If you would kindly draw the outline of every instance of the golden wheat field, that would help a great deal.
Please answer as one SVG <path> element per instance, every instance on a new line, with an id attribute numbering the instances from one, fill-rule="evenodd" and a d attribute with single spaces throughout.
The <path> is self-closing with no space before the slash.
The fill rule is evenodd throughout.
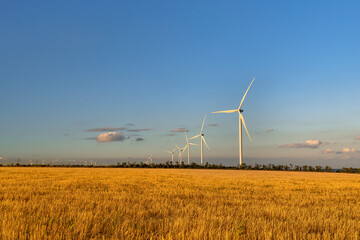
<path id="1" fill-rule="evenodd" d="M 18 168 L 2 167 L 0 171 L 0 239 L 360 239 L 360 175 L 352 174 L 225 170 L 144 169 L 66 168 Z"/>

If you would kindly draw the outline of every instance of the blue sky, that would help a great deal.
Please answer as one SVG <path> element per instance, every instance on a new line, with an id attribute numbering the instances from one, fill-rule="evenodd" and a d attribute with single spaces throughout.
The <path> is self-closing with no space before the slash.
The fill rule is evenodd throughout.
<path id="1" fill-rule="evenodd" d="M 238 134 L 236 114 L 209 114 L 213 111 L 236 108 L 253 77 L 257 77 L 243 105 L 245 118 L 253 143 L 244 136 L 244 159 L 246 163 L 282 163 L 360 167 L 360 142 L 359 107 L 360 71 L 360 28 L 359 3 L 355 1 L 342 2 L 338 1 L 281 1 L 275 2 L 263 1 L 109 1 L 105 3 L 96 1 L 63 1 L 58 3 L 43 1 L 20 3 L 14 1 L 0 3 L 0 110 L 0 161 L 59 160 L 144 160 L 151 152 L 155 161 L 160 162 L 170 158 L 166 152 L 176 144 L 185 145 L 183 133 L 171 133 L 173 129 L 188 128 L 190 137 L 198 133 L 204 115 L 208 114 L 206 124 L 217 124 L 217 126 L 205 126 L 205 137 L 212 150 L 205 153 L 207 161 L 235 165 L 238 161 Z M 99 134 L 117 132 L 111 142 L 99 142 Z M 193 147 L 193 161 L 199 161 L 199 147 Z M 108 128 L 107 131 L 87 131 L 96 128 Z"/>

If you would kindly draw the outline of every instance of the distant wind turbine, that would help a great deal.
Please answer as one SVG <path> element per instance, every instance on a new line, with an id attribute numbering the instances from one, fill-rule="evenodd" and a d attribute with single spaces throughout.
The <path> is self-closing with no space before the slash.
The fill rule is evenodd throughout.
<path id="1" fill-rule="evenodd" d="M 206 146 L 210 151 L 210 149 L 205 140 L 204 136 L 203 131 L 205 120 L 207 115 L 205 115 L 202 125 L 201 129 L 200 134 L 197 135 L 189 139 L 189 140 L 194 139 L 200 137 L 201 139 L 201 165 L 203 165 L 203 144 L 204 142 Z"/>
<path id="2" fill-rule="evenodd" d="M 242 149 L 242 122 L 249 138 L 251 142 L 252 142 L 251 138 L 249 134 L 243 117 L 241 113 L 244 111 L 241 108 L 245 98 L 251 86 L 255 79 L 254 77 L 243 97 L 240 104 L 238 109 L 221 111 L 211 112 L 214 113 L 229 113 L 238 112 L 239 116 L 239 160 L 240 166 L 241 168 L 243 158 Z"/>
<path id="3" fill-rule="evenodd" d="M 179 151 L 179 164 L 183 163 L 182 162 L 182 156 L 183 152 L 187 147 L 187 145 L 184 146 L 186 147 L 180 148 L 175 144 L 176 148 L 177 147 Z"/>
<path id="4" fill-rule="evenodd" d="M 186 142 L 187 142 L 186 146 L 188 150 L 188 165 L 190 165 L 190 145 L 198 145 L 190 142 L 188 141 L 191 140 L 187 138 L 186 131 L 184 131 L 185 135 Z"/>
<path id="5" fill-rule="evenodd" d="M 149 154 L 151 155 L 147 157 L 147 160 L 149 164 L 151 164 L 153 159 L 152 158 L 152 154 Z"/>
<path id="6" fill-rule="evenodd" d="M 172 162 L 174 165 L 174 153 L 176 149 L 176 147 L 171 151 L 167 151 L 170 155 L 171 153 Z"/>

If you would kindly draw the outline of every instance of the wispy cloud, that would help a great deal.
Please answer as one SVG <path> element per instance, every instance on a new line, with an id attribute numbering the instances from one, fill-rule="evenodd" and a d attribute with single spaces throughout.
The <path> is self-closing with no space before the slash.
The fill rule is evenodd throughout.
<path id="1" fill-rule="evenodd" d="M 181 132 L 186 132 L 184 131 L 188 132 L 189 130 L 185 128 L 175 128 L 177 129 L 173 129 L 170 131 L 176 133 Z"/>
<path id="2" fill-rule="evenodd" d="M 102 128 L 98 128 L 88 129 L 86 131 L 90 132 L 94 132 L 101 131 L 99 132 L 103 131 L 105 132 L 114 131 L 120 130 L 124 130 L 127 128 L 121 127 L 116 127 L 118 128 L 112 127 L 106 127 Z"/>
<path id="3" fill-rule="evenodd" d="M 268 129 L 263 132 L 257 132 L 254 134 L 259 135 L 264 134 L 271 133 L 277 130 L 275 129 Z"/>
<path id="4" fill-rule="evenodd" d="M 320 148 L 318 147 L 326 145 L 329 143 L 325 141 L 315 140 L 308 140 L 304 143 L 293 143 L 281 145 L 280 147 L 285 148 L 311 148 L 309 149 Z"/>
<path id="5" fill-rule="evenodd" d="M 137 138 L 136 139 L 135 141 L 144 141 L 144 138 L 139 137 Z"/>
<path id="6" fill-rule="evenodd" d="M 209 127 L 215 127 L 219 125 L 216 123 L 212 124 L 208 124 Z"/>
<path id="7" fill-rule="evenodd" d="M 121 133 L 113 132 L 108 132 L 106 133 L 102 133 L 97 136 L 96 140 L 99 142 L 108 142 L 119 141 L 123 141 L 127 138 Z"/>
<path id="8" fill-rule="evenodd" d="M 148 131 L 152 129 L 148 128 L 143 128 L 141 129 L 128 129 L 129 132 L 135 132 Z"/>
<path id="9" fill-rule="evenodd" d="M 166 136 L 175 136 L 175 134 L 169 133 L 170 134 L 166 134 Z"/>
<path id="10" fill-rule="evenodd" d="M 327 154 L 328 154 L 336 152 L 334 150 L 330 148 L 326 148 L 326 149 L 322 151 L 322 153 Z"/>
<path id="11" fill-rule="evenodd" d="M 360 140 L 360 136 L 358 136 L 354 138 L 357 140 Z"/>
<path id="12" fill-rule="evenodd" d="M 0 156 L 0 160 L 3 160 L 3 158 L 4 157 Z"/>
<path id="13" fill-rule="evenodd" d="M 134 124 L 132 123 L 127 123 L 127 126 L 134 126 Z"/>

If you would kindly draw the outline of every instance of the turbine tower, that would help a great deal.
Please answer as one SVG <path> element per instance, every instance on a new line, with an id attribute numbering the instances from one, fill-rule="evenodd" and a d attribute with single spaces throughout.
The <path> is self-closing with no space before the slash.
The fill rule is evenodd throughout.
<path id="1" fill-rule="evenodd" d="M 206 146 L 210 151 L 210 149 L 205 140 L 203 132 L 204 123 L 207 115 L 205 115 L 202 125 L 201 129 L 200 134 L 197 135 L 189 139 L 189 140 L 194 139 L 200 137 L 201 139 L 201 166 L 203 166 L 203 144 L 204 142 Z"/>
<path id="2" fill-rule="evenodd" d="M 186 146 L 188 150 L 188 165 L 190 165 L 190 145 L 198 145 L 190 142 L 188 141 L 191 139 L 188 139 L 186 134 L 186 130 L 184 131 L 185 135 L 185 138 L 187 143 Z"/>
<path id="3" fill-rule="evenodd" d="M 251 138 L 249 134 L 243 117 L 241 113 L 244 111 L 241 108 L 244 100 L 251 86 L 255 79 L 254 77 L 253 79 L 245 93 L 242 99 L 238 109 L 221 111 L 211 112 L 214 113 L 229 113 L 238 112 L 239 116 L 239 163 L 241 168 L 243 158 L 242 149 L 242 124 L 243 124 L 247 134 L 251 142 L 252 142 Z"/>
<path id="4" fill-rule="evenodd" d="M 173 165 L 174 163 L 174 153 L 176 149 L 176 147 L 171 151 L 167 151 L 170 155 L 171 153 L 172 163 Z"/>

